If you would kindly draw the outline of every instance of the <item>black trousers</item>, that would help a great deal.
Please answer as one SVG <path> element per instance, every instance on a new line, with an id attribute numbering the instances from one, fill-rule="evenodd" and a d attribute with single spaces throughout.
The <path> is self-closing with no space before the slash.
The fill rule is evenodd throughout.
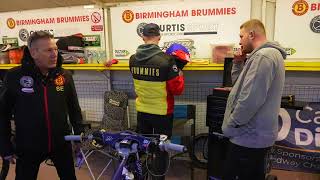
<path id="1" fill-rule="evenodd" d="M 58 174 L 61 180 L 76 180 L 76 178 L 72 153 L 72 149 L 71 144 L 65 148 L 55 152 L 49 153 L 51 154 L 28 152 L 18 153 L 18 158 L 16 162 L 16 180 L 37 180 L 37 177 L 39 169 L 41 163 L 48 158 L 50 158 L 54 164 Z"/>
<path id="2" fill-rule="evenodd" d="M 157 115 L 139 112 L 138 111 L 137 118 L 137 132 L 143 134 L 164 134 L 168 136 L 170 138 L 172 134 L 173 122 L 173 115 Z M 169 156 L 169 153 L 160 151 L 155 153 L 152 165 L 152 172 L 157 175 L 159 175 L 164 174 L 167 168 L 168 164 L 167 158 L 168 160 Z M 164 180 L 166 176 L 152 176 L 152 180 Z"/>
<path id="3" fill-rule="evenodd" d="M 239 146 L 230 142 L 229 143 L 228 150 L 227 152 L 225 164 L 223 180 L 265 180 L 265 173 L 266 157 L 270 148 L 250 148 Z"/>
<path id="4" fill-rule="evenodd" d="M 143 134 L 164 134 L 168 136 L 170 138 L 172 134 L 173 122 L 173 115 L 157 115 L 139 112 L 137 114 L 137 132 Z"/>

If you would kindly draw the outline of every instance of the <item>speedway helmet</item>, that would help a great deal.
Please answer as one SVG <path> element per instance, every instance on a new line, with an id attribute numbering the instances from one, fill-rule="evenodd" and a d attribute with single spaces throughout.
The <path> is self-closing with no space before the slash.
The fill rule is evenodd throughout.
<path id="1" fill-rule="evenodd" d="M 176 60 L 176 63 L 179 69 L 183 69 L 184 65 L 186 65 L 189 61 L 190 63 L 190 54 L 188 49 L 184 46 L 178 43 L 173 43 L 167 48 L 166 53 L 166 54 L 174 56 Z"/>

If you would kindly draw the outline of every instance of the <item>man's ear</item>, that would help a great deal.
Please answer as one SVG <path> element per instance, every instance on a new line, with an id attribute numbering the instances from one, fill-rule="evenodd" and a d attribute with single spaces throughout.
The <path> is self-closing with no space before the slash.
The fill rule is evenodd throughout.
<path id="1" fill-rule="evenodd" d="M 251 40 L 255 38 L 255 31 L 251 30 L 249 33 L 249 37 Z"/>
<path id="2" fill-rule="evenodd" d="M 35 59 L 37 58 L 37 52 L 36 54 L 37 49 L 33 48 L 30 48 L 29 51 L 32 58 Z"/>

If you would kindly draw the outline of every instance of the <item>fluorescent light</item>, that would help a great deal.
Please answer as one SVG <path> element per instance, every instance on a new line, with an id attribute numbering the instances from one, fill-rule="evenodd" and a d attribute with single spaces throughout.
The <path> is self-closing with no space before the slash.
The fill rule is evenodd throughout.
<path id="1" fill-rule="evenodd" d="M 84 9 L 93 9 L 94 7 L 94 5 L 84 5 L 84 7 L 83 5 Z"/>

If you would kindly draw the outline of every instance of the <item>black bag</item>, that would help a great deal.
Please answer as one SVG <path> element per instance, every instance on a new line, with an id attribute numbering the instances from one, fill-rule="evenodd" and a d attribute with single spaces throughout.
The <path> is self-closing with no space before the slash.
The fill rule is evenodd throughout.
<path id="1" fill-rule="evenodd" d="M 59 38 L 59 39 L 56 44 L 57 44 L 59 51 L 61 54 L 64 60 L 63 63 L 67 64 L 72 63 L 78 63 L 82 61 L 79 59 L 85 59 L 84 48 L 84 43 L 82 39 L 82 35 L 80 34 L 76 34 L 78 35 L 73 35 Z"/>
<path id="2" fill-rule="evenodd" d="M 206 120 L 206 124 L 209 128 L 210 133 L 211 132 L 215 132 L 222 133 L 221 127 L 223 122 L 225 110 L 226 109 L 227 99 L 230 91 L 227 90 L 223 88 L 216 88 L 214 89 L 213 90 L 213 94 L 208 96 L 207 97 L 207 107 Z"/>

